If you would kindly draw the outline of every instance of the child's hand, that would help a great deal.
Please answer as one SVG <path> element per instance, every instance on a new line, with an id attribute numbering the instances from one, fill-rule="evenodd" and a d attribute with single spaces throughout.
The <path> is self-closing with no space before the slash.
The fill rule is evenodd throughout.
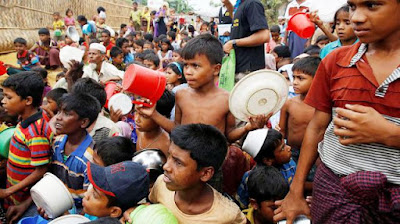
<path id="1" fill-rule="evenodd" d="M 40 207 L 38 207 L 37 210 L 38 214 L 44 218 L 47 219 L 49 219 L 48 215 L 46 214 L 44 209 Z"/>
<path id="2" fill-rule="evenodd" d="M 0 189 L 0 198 L 3 199 L 9 197 L 11 194 L 6 190 L 8 189 Z"/>
<path id="3" fill-rule="evenodd" d="M 280 132 L 281 130 L 280 126 L 278 125 L 276 125 L 274 129 Z"/>
<path id="4" fill-rule="evenodd" d="M 130 214 L 136 209 L 134 208 L 130 208 L 124 212 L 123 215 L 120 220 L 121 223 L 132 223 L 132 221 L 130 217 Z"/>
<path id="5" fill-rule="evenodd" d="M 110 119 L 114 122 L 116 123 L 117 122 L 121 119 L 122 115 L 122 111 L 120 109 L 116 110 L 113 109 L 113 107 L 110 107 Z"/>
<path id="6" fill-rule="evenodd" d="M 15 206 L 10 206 L 7 211 L 6 214 L 6 218 L 9 224 L 16 223 L 16 221 L 20 219 L 20 218 L 25 212 L 29 207 L 30 206 L 24 205 L 28 203 L 22 203 L 22 204 Z M 30 205 L 29 203 L 28 205 Z"/>
<path id="7" fill-rule="evenodd" d="M 246 125 L 245 127 L 247 131 L 250 131 L 258 129 L 264 128 L 265 124 L 266 126 L 268 121 L 272 115 L 272 111 L 270 114 L 266 115 L 258 115 L 249 117 L 249 121 Z"/>
<path id="8" fill-rule="evenodd" d="M 311 22 L 315 23 L 318 26 L 322 26 L 323 24 L 323 23 L 320 19 L 318 15 L 318 11 L 314 11 L 309 14 L 309 15 Z"/>
<path id="9" fill-rule="evenodd" d="M 13 66 L 10 64 L 3 64 L 4 67 L 9 68 Z"/>
<path id="10" fill-rule="evenodd" d="M 152 105 L 152 107 L 146 107 L 145 105 L 141 104 L 137 104 L 135 107 L 136 109 L 139 113 L 149 117 L 152 117 L 155 111 L 156 105 L 157 104 Z M 138 102 L 141 102 L 149 104 L 151 103 L 150 100 L 146 99 L 137 99 Z"/>

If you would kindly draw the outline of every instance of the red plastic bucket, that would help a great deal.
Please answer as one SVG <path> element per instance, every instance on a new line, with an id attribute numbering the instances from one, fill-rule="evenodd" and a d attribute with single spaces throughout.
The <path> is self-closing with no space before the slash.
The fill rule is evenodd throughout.
<path id="1" fill-rule="evenodd" d="M 288 30 L 292 30 L 294 32 L 299 36 L 302 38 L 309 38 L 314 34 L 315 30 L 315 24 L 309 19 L 309 15 L 303 12 L 300 12 L 293 15 L 288 22 Z"/>
<path id="2" fill-rule="evenodd" d="M 106 102 L 104 106 L 106 107 L 104 108 L 108 108 L 108 104 L 109 100 L 114 94 L 118 93 L 118 91 L 116 91 L 117 85 L 115 82 L 107 82 L 105 85 L 106 96 L 107 96 Z"/>
<path id="3" fill-rule="evenodd" d="M 0 62 L 0 75 L 3 75 L 7 73 L 7 68 L 5 67 L 3 62 L 1 60 Z"/>
<path id="4" fill-rule="evenodd" d="M 126 70 L 122 84 L 124 91 L 126 91 L 140 96 L 146 98 L 150 100 L 150 104 L 137 101 L 133 101 L 134 104 L 141 104 L 148 107 L 152 107 L 161 97 L 165 89 L 166 85 L 166 78 L 161 72 L 152 70 L 139 65 L 131 64 Z"/>

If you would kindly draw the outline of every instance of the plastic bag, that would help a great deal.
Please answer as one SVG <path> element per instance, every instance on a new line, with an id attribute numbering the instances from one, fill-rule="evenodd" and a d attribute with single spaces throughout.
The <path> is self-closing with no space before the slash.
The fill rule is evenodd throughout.
<path id="1" fill-rule="evenodd" d="M 236 60 L 235 53 L 234 49 L 232 49 L 229 54 L 230 55 L 225 56 L 222 61 L 222 66 L 220 71 L 219 82 L 219 87 L 224 89 L 228 91 L 232 90 L 235 84 L 235 76 Z"/>

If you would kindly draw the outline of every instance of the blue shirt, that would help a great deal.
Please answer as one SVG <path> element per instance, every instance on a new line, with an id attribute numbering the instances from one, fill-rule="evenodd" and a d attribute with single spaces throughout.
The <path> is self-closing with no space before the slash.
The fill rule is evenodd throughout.
<path id="1" fill-rule="evenodd" d="M 51 168 L 51 172 L 55 175 L 65 184 L 72 196 L 74 200 L 77 207 L 82 207 L 82 200 L 87 189 L 89 185 L 89 181 L 87 175 L 87 162 L 90 161 L 92 162 L 93 150 L 94 142 L 89 134 L 87 134 L 83 142 L 65 159 L 64 149 L 66 143 L 68 139 L 68 135 L 63 135 L 57 136 L 55 141 L 53 145 L 53 152 Z"/>
<path id="2" fill-rule="evenodd" d="M 292 181 L 296 171 L 297 166 L 293 159 L 290 159 L 290 161 L 288 163 L 284 164 L 280 167 L 279 166 L 279 170 L 282 174 L 285 179 L 288 183 L 290 185 Z"/>
<path id="3" fill-rule="evenodd" d="M 332 42 L 328 44 L 321 50 L 320 54 L 320 58 L 322 59 L 324 58 L 330 53 L 334 50 L 342 46 L 342 45 L 339 39 L 336 39 L 338 40 Z M 353 44 L 358 42 L 359 40 L 357 39 Z"/>
<path id="4" fill-rule="evenodd" d="M 129 53 L 126 55 L 125 54 L 124 61 L 122 61 L 126 64 L 130 63 L 134 61 L 134 57 L 133 54 Z"/>

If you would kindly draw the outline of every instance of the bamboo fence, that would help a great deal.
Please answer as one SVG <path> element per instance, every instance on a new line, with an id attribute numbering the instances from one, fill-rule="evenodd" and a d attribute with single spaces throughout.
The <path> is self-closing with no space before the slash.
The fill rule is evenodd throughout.
<path id="1" fill-rule="evenodd" d="M 97 13 L 96 9 L 100 6 L 103 6 L 106 10 L 107 18 L 105 23 L 118 32 L 121 23 L 129 23 L 129 14 L 131 10 L 131 5 L 130 1 L 124 0 L 39 0 L 0 0 L 0 54 L 13 51 L 13 40 L 18 37 L 24 37 L 28 42 L 29 47 L 38 40 L 38 29 L 45 27 L 52 27 L 53 20 L 52 15 L 55 12 L 60 12 L 62 18 L 65 18 L 65 13 L 68 8 L 72 9 L 76 20 L 77 15 L 85 15 L 90 21 Z M 79 31 L 80 29 L 79 24 L 76 22 L 76 26 Z"/>

